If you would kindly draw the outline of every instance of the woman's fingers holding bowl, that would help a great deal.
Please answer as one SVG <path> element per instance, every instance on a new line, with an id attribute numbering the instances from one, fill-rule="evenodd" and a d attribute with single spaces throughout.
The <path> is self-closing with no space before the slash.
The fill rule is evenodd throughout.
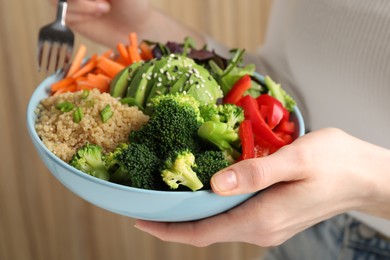
<path id="1" fill-rule="evenodd" d="M 299 162 L 297 153 L 296 154 L 290 145 L 282 148 L 275 153 L 266 157 L 243 160 L 215 174 L 211 180 L 211 185 L 214 192 L 220 195 L 226 196 L 256 192 L 279 182 L 294 181 L 304 179 L 303 172 L 298 164 Z"/>
<path id="2" fill-rule="evenodd" d="M 197 221 L 181 222 L 157 222 L 142 220 L 136 220 L 135 227 L 142 231 L 146 232 L 164 241 L 187 244 L 199 247 L 204 247 L 219 242 L 225 242 L 240 241 L 241 239 L 236 235 L 240 233 L 233 229 L 240 227 L 239 225 L 232 225 L 232 223 L 239 223 L 238 220 L 233 219 L 239 215 L 237 214 L 232 214 L 228 213 L 223 213 L 216 216 Z"/>

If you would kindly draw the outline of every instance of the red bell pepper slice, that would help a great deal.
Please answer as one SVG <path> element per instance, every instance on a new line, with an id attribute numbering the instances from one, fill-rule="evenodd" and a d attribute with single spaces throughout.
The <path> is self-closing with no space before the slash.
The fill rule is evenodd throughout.
<path id="1" fill-rule="evenodd" d="M 292 143 L 293 139 L 292 135 L 290 134 L 289 134 L 282 132 L 275 132 L 277 136 L 278 136 L 285 141 L 286 145 Z"/>
<path id="2" fill-rule="evenodd" d="M 257 136 L 255 136 L 255 149 L 254 147 L 255 152 L 255 156 L 256 158 L 261 157 L 263 157 L 271 154 L 278 150 L 279 149 L 275 147 L 264 141 L 261 137 Z"/>
<path id="3" fill-rule="evenodd" d="M 237 104 L 238 101 L 242 98 L 244 94 L 251 86 L 251 78 L 249 74 L 242 76 L 239 80 L 238 79 L 224 98 L 224 103 Z"/>
<path id="4" fill-rule="evenodd" d="M 295 131 L 295 123 L 291 121 L 288 121 L 283 119 L 279 124 L 274 130 L 276 131 L 274 132 L 282 132 L 288 134 L 293 134 Z"/>
<path id="5" fill-rule="evenodd" d="M 251 121 L 254 134 L 259 136 L 267 142 L 273 146 L 279 148 L 285 145 L 285 141 L 276 135 L 268 125 L 263 118 L 260 113 L 260 108 L 259 110 L 258 104 L 255 98 L 254 98 L 249 95 L 245 95 L 241 100 L 241 105 L 244 111 L 245 118 Z"/>
<path id="6" fill-rule="evenodd" d="M 252 124 L 250 120 L 244 120 L 240 125 L 239 130 L 239 134 L 241 142 L 242 148 L 242 152 L 241 159 L 245 160 L 246 159 L 254 158 L 255 156 L 254 141 L 254 137 L 252 128 Z"/>
<path id="7" fill-rule="evenodd" d="M 263 107 L 266 107 L 267 109 L 266 115 L 262 114 L 264 118 L 270 127 L 272 129 L 273 129 L 280 123 L 282 119 L 286 118 L 288 121 L 289 113 L 279 100 L 267 94 L 262 94 L 256 98 L 258 104 L 260 108 L 260 112 L 264 110 Z"/>

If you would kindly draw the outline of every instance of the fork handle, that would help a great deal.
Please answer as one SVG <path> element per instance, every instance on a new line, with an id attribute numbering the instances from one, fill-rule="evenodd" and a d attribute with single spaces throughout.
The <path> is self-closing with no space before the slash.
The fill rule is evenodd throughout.
<path id="1" fill-rule="evenodd" d="M 57 10 L 56 21 L 61 23 L 61 24 L 65 26 L 65 20 L 67 9 L 67 0 L 59 0 L 57 6 Z"/>

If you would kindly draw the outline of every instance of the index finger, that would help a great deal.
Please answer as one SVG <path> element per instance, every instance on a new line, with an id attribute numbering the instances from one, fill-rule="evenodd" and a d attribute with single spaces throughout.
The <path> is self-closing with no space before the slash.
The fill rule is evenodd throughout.
<path id="1" fill-rule="evenodd" d="M 188 244 L 200 247 L 204 247 L 217 242 L 224 242 L 237 241 L 237 237 L 231 238 L 228 234 L 237 234 L 234 230 L 235 227 L 231 225 L 236 217 L 230 211 L 225 213 L 212 217 L 196 221 L 182 222 L 158 222 L 142 220 L 136 220 L 135 227 L 156 237 L 164 241 L 174 242 Z"/>

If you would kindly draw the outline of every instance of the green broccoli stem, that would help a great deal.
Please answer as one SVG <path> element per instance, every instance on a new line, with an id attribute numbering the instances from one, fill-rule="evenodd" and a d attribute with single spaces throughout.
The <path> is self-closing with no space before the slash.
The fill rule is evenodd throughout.
<path id="1" fill-rule="evenodd" d="M 92 165 L 93 169 L 90 169 L 90 174 L 93 176 L 103 180 L 109 180 L 109 174 L 106 168 L 103 166 L 96 165 Z"/>
<path id="2" fill-rule="evenodd" d="M 238 133 L 233 129 L 229 127 L 227 123 L 212 121 L 206 121 L 199 127 L 198 132 L 198 136 L 205 140 L 210 142 L 217 146 L 222 151 L 226 150 L 231 153 L 232 153 L 234 149 L 231 144 L 239 139 Z"/>
<path id="3" fill-rule="evenodd" d="M 282 104 L 288 111 L 292 112 L 296 103 L 294 99 L 282 88 L 280 84 L 278 84 L 272 80 L 268 75 L 264 79 L 265 84 L 269 90 L 270 95 L 279 100 Z"/>
<path id="4" fill-rule="evenodd" d="M 110 181 L 117 182 L 129 181 L 130 180 L 129 173 L 121 166 L 119 166 L 110 176 Z"/>

